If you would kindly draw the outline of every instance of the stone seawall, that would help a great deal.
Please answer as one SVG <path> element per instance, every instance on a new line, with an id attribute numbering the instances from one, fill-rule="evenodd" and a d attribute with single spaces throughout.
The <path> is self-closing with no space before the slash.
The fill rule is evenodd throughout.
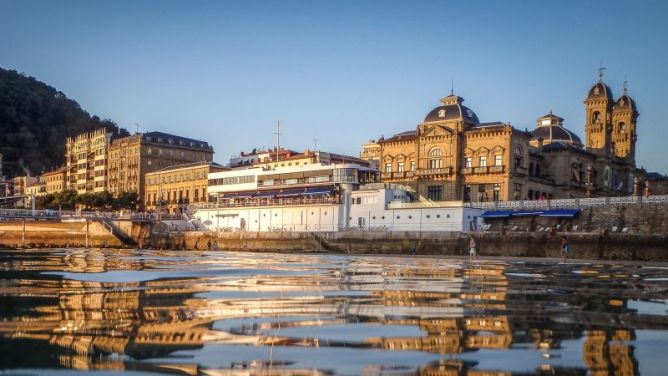
<path id="1" fill-rule="evenodd" d="M 522 231 L 535 231 L 541 227 L 555 226 L 559 225 L 563 228 L 577 226 L 577 230 L 581 232 L 601 232 L 615 228 L 619 231 L 626 228 L 628 233 L 643 234 L 668 234 L 668 204 L 634 204 L 630 205 L 606 206 L 583 208 L 580 214 L 573 218 L 557 218 L 533 216 L 512 216 L 508 218 L 486 219 L 491 231 L 501 231 L 516 228 Z"/>
<path id="2" fill-rule="evenodd" d="M 265 233 L 249 232 L 172 232 L 163 224 L 125 222 L 117 224 L 138 243 L 140 248 L 199 250 L 207 250 L 209 241 L 221 250 L 241 251 L 292 252 L 321 252 L 363 254 L 402 254 L 409 255 L 413 253 L 427 255 L 468 256 L 468 233 L 452 232 L 366 232 L 355 231 L 326 233 L 304 233 L 282 232 Z M 569 237 L 571 258 L 587 259 L 668 261 L 668 233 L 660 222 L 667 215 L 654 208 L 641 212 L 638 208 L 618 207 L 581 213 L 580 222 L 584 224 L 593 221 L 621 226 L 631 222 L 657 233 L 647 234 L 633 230 L 629 233 L 595 232 L 572 232 L 549 234 L 545 232 L 509 231 L 494 231 L 473 233 L 479 245 L 481 256 L 559 257 L 560 238 L 563 233 Z M 122 243 L 101 224 L 94 222 L 62 222 L 26 221 L 24 233 L 22 221 L 0 222 L 0 247 L 78 247 L 85 246 L 87 235 L 89 247 L 99 247 L 106 243 L 110 247 L 120 247 Z M 646 222 L 636 217 L 644 214 L 648 218 Z M 608 218 L 601 218 L 606 213 L 617 213 L 617 217 L 611 214 Z"/>
<path id="3" fill-rule="evenodd" d="M 0 247 L 10 248 L 21 247 L 83 247 L 87 244 L 92 247 L 99 247 L 105 244 L 110 247 L 121 247 L 122 243 L 103 225 L 98 222 L 61 222 L 39 221 L 25 221 L 25 228 L 22 220 L 0 222 Z"/>
<path id="4" fill-rule="evenodd" d="M 360 254 L 398 254 L 411 255 L 414 248 L 416 254 L 427 255 L 458 256 L 468 256 L 468 238 L 471 233 L 447 232 L 420 233 L 416 232 L 344 232 L 315 234 L 282 232 L 272 233 L 219 233 L 197 232 L 178 233 L 174 232 L 152 238 L 151 247 L 166 249 L 190 249 L 207 250 L 209 241 L 217 244 L 220 250 L 238 251 L 279 252 L 320 252 Z M 569 233 L 570 258 L 586 259 L 654 261 L 668 261 L 668 235 Z M 552 235 L 545 233 L 515 232 L 511 233 L 486 232 L 473 234 L 479 246 L 481 256 L 538 257 L 558 257 L 562 234 Z"/>

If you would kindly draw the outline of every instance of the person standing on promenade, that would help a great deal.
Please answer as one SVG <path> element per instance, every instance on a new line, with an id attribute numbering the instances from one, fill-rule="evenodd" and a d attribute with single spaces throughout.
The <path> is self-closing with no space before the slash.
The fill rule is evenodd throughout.
<path id="1" fill-rule="evenodd" d="M 560 254 L 562 262 L 565 262 L 568 256 L 568 241 L 566 237 L 567 236 L 562 236 L 561 248 L 559 249 L 561 250 Z"/>
<path id="2" fill-rule="evenodd" d="M 476 256 L 477 246 L 476 242 L 473 236 L 471 235 L 469 238 L 469 246 L 470 250 L 469 253 L 470 259 L 470 263 L 471 261 L 472 263 Z"/>
<path id="3" fill-rule="evenodd" d="M 207 243 L 207 247 L 208 251 L 211 251 L 212 249 L 212 243 L 210 239 L 209 239 Z"/>

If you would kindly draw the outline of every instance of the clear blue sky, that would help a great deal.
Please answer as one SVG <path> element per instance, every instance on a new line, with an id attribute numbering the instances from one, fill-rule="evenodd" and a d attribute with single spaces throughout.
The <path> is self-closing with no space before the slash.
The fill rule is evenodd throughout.
<path id="1" fill-rule="evenodd" d="M 321 149 L 357 155 L 365 141 L 414 128 L 450 89 L 450 81 L 453 76 L 455 91 L 482 121 L 506 121 L 521 129 L 535 127 L 535 119 L 551 110 L 565 118 L 565 125 L 583 137 L 584 123 L 583 99 L 596 78 L 596 71 L 601 61 L 607 69 L 605 80 L 619 97 L 625 76 L 639 109 L 638 165 L 668 173 L 668 159 L 663 152 L 668 141 L 667 105 L 668 91 L 668 1 L 358 1 L 14 1 L 0 0 L 0 66 L 31 75 L 61 90 L 90 113 L 111 119 L 132 132 L 137 122 L 141 131 L 159 130 L 209 141 L 216 147 L 216 161 L 226 163 L 230 155 L 257 147 L 274 145 L 275 121 L 280 120 L 283 128 L 282 145 L 299 150 L 312 147 L 316 138 Z"/>

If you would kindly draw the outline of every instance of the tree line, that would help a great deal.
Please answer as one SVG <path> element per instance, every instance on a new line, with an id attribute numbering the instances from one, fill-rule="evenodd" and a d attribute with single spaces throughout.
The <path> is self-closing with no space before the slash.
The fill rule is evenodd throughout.
<path id="1" fill-rule="evenodd" d="M 126 192 L 122 192 L 115 196 L 106 191 L 100 192 L 79 194 L 74 190 L 66 190 L 66 191 L 35 197 L 35 205 L 37 209 L 72 210 L 79 208 L 86 210 L 104 210 L 108 211 L 125 209 L 130 210 L 137 210 L 138 202 L 138 195 L 136 191 Z"/>

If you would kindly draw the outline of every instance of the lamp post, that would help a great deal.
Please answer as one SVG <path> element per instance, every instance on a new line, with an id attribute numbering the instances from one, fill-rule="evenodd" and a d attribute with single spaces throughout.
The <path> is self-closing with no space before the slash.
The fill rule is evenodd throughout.
<path id="1" fill-rule="evenodd" d="M 592 185 L 593 187 L 592 178 L 592 168 L 590 164 L 587 165 L 586 174 L 587 180 L 585 184 L 586 188 L 586 197 L 591 197 L 592 193 Z"/>

